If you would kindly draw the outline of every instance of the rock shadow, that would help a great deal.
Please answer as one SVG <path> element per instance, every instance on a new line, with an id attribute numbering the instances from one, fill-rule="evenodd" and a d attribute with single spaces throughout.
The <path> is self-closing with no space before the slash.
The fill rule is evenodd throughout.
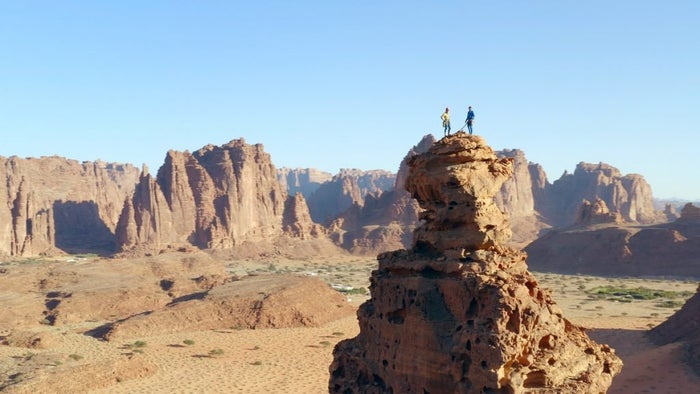
<path id="1" fill-rule="evenodd" d="M 81 253 L 94 253 L 100 255 L 110 255 L 116 251 L 116 238 L 114 233 L 105 223 L 99 215 L 98 205 L 92 201 L 66 201 L 56 200 L 53 204 L 53 216 L 55 227 L 55 241 L 56 247 L 68 253 L 74 254 Z"/>

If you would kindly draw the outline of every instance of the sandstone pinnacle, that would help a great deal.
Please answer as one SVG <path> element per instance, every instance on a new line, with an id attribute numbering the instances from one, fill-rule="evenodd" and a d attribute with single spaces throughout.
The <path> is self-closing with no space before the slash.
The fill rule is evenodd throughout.
<path id="1" fill-rule="evenodd" d="M 604 393 L 623 364 L 608 346 L 595 343 L 579 328 L 564 318 L 547 290 L 541 288 L 527 269 L 525 252 L 503 246 L 510 234 L 507 216 L 494 205 L 493 198 L 512 171 L 512 159 L 498 159 L 483 138 L 460 132 L 434 143 L 428 151 L 412 158 L 406 188 L 425 210 L 421 217 L 424 221 L 414 232 L 413 248 L 380 254 L 378 269 L 371 274 L 370 299 L 358 309 L 360 332 L 357 337 L 340 342 L 334 350 L 329 392 L 336 393 Z"/>

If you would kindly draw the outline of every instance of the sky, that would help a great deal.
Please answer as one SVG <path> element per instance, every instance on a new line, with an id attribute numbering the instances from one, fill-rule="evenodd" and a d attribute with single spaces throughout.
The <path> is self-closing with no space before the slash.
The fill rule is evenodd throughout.
<path id="1" fill-rule="evenodd" d="M 361 0 L 349 1 L 181 1 L 173 0 L 67 1 L 0 0 L 0 156 L 35 157 L 57 155 L 73 159 L 146 164 L 154 174 L 169 149 L 194 151 L 208 144 L 222 145 L 234 139 L 263 144 L 276 167 L 317 168 L 335 174 L 340 168 L 383 169 L 395 172 L 406 153 L 426 135 L 443 136 L 440 117 L 445 107 L 451 107 L 453 130 L 462 126 L 469 104 L 476 113 L 474 128 L 495 150 L 521 148 L 529 160 L 542 165 L 551 183 L 580 162 L 612 164 L 624 174 L 639 173 L 650 183 L 655 197 L 700 200 L 700 138 L 697 125 L 700 112 L 700 7 L 699 1 L 466 1 Z"/>

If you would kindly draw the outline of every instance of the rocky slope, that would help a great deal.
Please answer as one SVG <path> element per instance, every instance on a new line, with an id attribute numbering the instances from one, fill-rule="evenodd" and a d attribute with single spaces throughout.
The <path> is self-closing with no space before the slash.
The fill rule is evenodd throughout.
<path id="1" fill-rule="evenodd" d="M 602 210 L 597 219 L 589 219 L 569 228 L 551 231 L 527 246 L 525 250 L 528 254 L 531 268 L 541 271 L 573 274 L 577 273 L 599 275 L 628 276 L 667 276 L 700 277 L 700 222 L 699 209 L 691 204 L 686 205 L 681 212 L 681 216 L 676 222 L 646 226 L 632 225 L 621 225 L 610 214 L 599 201 Z M 599 219 L 604 215 L 608 219 Z"/>
<path id="2" fill-rule="evenodd" d="M 324 233 L 317 229 L 309 219 L 308 209 L 303 198 L 289 197 L 277 179 L 277 173 L 268 155 L 261 144 L 250 145 L 240 138 L 222 146 L 209 145 L 193 153 L 170 151 L 156 178 L 143 172 L 132 198 L 126 201 L 117 229 L 117 240 L 121 250 L 147 249 L 154 250 L 180 245 L 191 245 L 206 249 L 223 249 L 232 248 L 245 242 L 269 240 L 284 235 L 309 237 L 320 236 Z"/>
<path id="3" fill-rule="evenodd" d="M 523 252 L 503 246 L 511 234 L 508 218 L 492 200 L 501 185 L 512 173 L 513 160 L 509 158 L 498 159 L 481 137 L 458 133 L 436 142 L 428 152 L 411 158 L 406 188 L 425 210 L 420 216 L 425 223 L 415 230 L 412 249 L 385 253 L 378 257 L 379 267 L 371 276 L 371 299 L 363 304 L 357 312 L 361 330 L 358 337 L 338 343 L 334 351 L 329 390 L 334 393 L 375 393 L 398 392 L 466 393 L 605 392 L 623 365 L 611 349 L 590 340 L 581 328 L 576 327 L 564 318 L 546 290 L 540 288 L 536 280 L 527 270 Z"/>
<path id="4" fill-rule="evenodd" d="M 62 251 L 110 253 L 115 250 L 115 230 L 124 200 L 133 191 L 138 178 L 138 169 L 130 165 L 100 162 L 80 162 L 55 156 L 23 159 L 14 156 L 9 158 L 0 157 L 0 206 L 0 255 L 19 256 L 33 256 L 58 253 Z"/>
<path id="5" fill-rule="evenodd" d="M 698 287 L 698 292 L 690 299 L 685 303 L 683 307 L 666 321 L 648 332 L 649 337 L 658 345 L 664 345 L 675 342 L 680 342 L 684 343 L 685 351 L 683 355 L 685 360 L 693 369 L 697 375 L 700 375 L 700 287 Z"/>

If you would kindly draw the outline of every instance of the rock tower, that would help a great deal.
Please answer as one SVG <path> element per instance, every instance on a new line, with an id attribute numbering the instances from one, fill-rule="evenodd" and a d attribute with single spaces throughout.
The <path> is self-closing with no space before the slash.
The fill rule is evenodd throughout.
<path id="1" fill-rule="evenodd" d="M 422 225 L 415 230 L 412 249 L 385 253 L 378 256 L 379 263 L 371 278 L 371 298 L 359 308 L 360 335 L 339 343 L 334 350 L 329 390 L 333 393 L 604 393 L 623 364 L 608 346 L 595 343 L 578 327 L 566 320 L 546 290 L 540 288 L 536 280 L 528 271 L 524 252 L 503 246 L 511 234 L 507 216 L 499 210 L 493 200 L 501 185 L 512 173 L 512 158 L 499 159 L 481 137 L 460 132 L 436 142 L 427 152 L 411 158 L 406 188 L 423 208 Z"/>

